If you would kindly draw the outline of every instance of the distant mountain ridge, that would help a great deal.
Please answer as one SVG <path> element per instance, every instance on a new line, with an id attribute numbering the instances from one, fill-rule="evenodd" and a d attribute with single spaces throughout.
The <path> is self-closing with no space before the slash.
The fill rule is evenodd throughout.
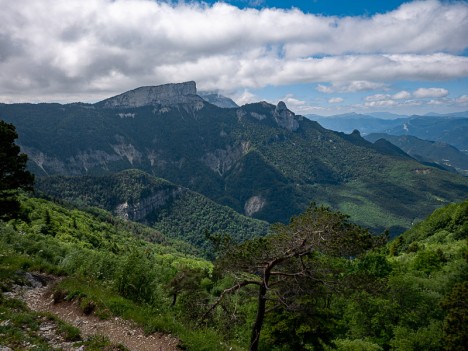
<path id="1" fill-rule="evenodd" d="M 31 169 L 39 176 L 56 175 L 107 175 L 120 171 L 135 168 L 202 194 L 219 204 L 230 207 L 239 213 L 270 222 L 287 222 L 290 217 L 301 212 L 313 201 L 331 206 L 351 215 L 354 221 L 376 229 L 391 228 L 395 233 L 409 227 L 413 221 L 422 218 L 441 205 L 463 199 L 468 191 L 468 179 L 417 162 L 389 144 L 373 144 L 363 139 L 358 132 L 347 134 L 332 131 L 289 110 L 282 101 L 275 105 L 264 102 L 249 104 L 235 108 L 220 108 L 193 94 L 194 83 L 152 89 L 136 89 L 96 104 L 0 104 L 0 118 L 17 125 L 21 149 L 29 155 Z M 153 96 L 147 96 L 149 90 L 158 92 Z"/>
<path id="2" fill-rule="evenodd" d="M 448 143 L 454 146 L 463 152 L 468 154 L 468 112 L 457 113 L 442 115 L 433 114 L 425 116 L 411 116 L 393 119 L 384 119 L 378 118 L 368 115 L 352 114 L 338 115 L 329 117 L 325 117 L 314 115 L 309 116 L 311 119 L 318 122 L 326 128 L 347 133 L 358 130 L 364 135 L 375 133 L 384 133 L 392 135 L 411 135 L 421 139 Z"/>
<path id="3" fill-rule="evenodd" d="M 410 135 L 396 136 L 383 133 L 373 133 L 364 137 L 371 142 L 384 139 L 389 141 L 416 159 L 421 162 L 433 162 L 449 170 L 456 171 L 468 177 L 468 155 L 460 151 L 454 147 L 446 143 L 423 140 L 419 138 Z"/>
<path id="4" fill-rule="evenodd" d="M 203 91 L 199 91 L 198 94 L 200 96 L 206 101 L 216 106 L 223 108 L 235 108 L 240 107 L 230 98 L 222 95 L 216 92 Z"/>

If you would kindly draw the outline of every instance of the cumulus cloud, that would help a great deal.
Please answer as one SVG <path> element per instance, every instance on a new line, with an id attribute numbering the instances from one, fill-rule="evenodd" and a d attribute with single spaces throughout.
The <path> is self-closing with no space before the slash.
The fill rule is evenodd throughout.
<path id="1" fill-rule="evenodd" d="M 292 94 L 288 94 L 282 99 L 288 106 L 292 106 L 297 107 L 304 106 L 306 102 L 305 101 L 294 98 Z"/>
<path id="2" fill-rule="evenodd" d="M 232 99 L 240 106 L 250 103 L 257 102 L 259 101 L 259 98 L 254 94 L 247 90 L 245 90 L 239 95 L 233 96 Z"/>
<path id="3" fill-rule="evenodd" d="M 430 99 L 432 100 L 428 101 L 428 105 L 441 105 L 445 104 L 445 102 L 441 100 L 435 99 Z"/>
<path id="4" fill-rule="evenodd" d="M 397 93 L 396 92 L 393 96 L 392 94 L 392 99 L 400 100 L 403 99 L 407 99 L 411 98 L 411 93 L 407 91 L 401 91 Z"/>
<path id="5" fill-rule="evenodd" d="M 460 104 L 468 104 L 468 95 L 463 95 L 459 97 L 458 97 L 455 101 Z"/>
<path id="6" fill-rule="evenodd" d="M 335 92 L 344 93 L 352 93 L 356 92 L 373 90 L 385 88 L 387 84 L 379 82 L 366 81 L 358 80 L 360 81 L 342 82 L 333 82 L 329 85 L 317 84 L 316 90 L 323 93 L 337 93 Z"/>
<path id="7" fill-rule="evenodd" d="M 394 106 L 398 104 L 393 100 L 379 100 L 377 101 L 370 101 L 365 103 L 364 106 L 369 107 L 385 107 Z"/>
<path id="8" fill-rule="evenodd" d="M 340 97 L 333 97 L 335 98 L 331 98 L 327 101 L 330 103 L 340 103 L 344 101 L 344 99 Z"/>
<path id="9" fill-rule="evenodd" d="M 391 97 L 391 95 L 385 94 L 377 94 L 373 95 L 365 97 L 365 101 L 370 101 L 370 102 L 374 101 L 378 101 L 389 100 Z"/>
<path id="10" fill-rule="evenodd" d="M 363 106 L 368 107 L 383 107 L 408 106 L 435 105 L 445 105 L 453 102 L 453 99 L 445 98 L 449 93 L 447 89 L 439 88 L 419 88 L 412 93 L 404 90 L 393 94 L 375 94 L 364 97 L 365 102 Z M 426 98 L 432 98 L 427 102 Z M 411 99 L 413 97 L 416 99 Z"/>
<path id="11" fill-rule="evenodd" d="M 419 88 L 412 94 L 417 98 L 439 98 L 444 97 L 448 95 L 448 91 L 447 89 L 439 88 Z"/>
<path id="12" fill-rule="evenodd" d="M 468 76 L 468 58 L 462 55 L 466 47 L 466 33 L 468 29 L 468 3 L 461 2 L 418 1 L 404 4 L 394 11 L 369 17 L 337 17 L 306 14 L 297 9 L 241 9 L 221 2 L 213 5 L 191 2 L 161 2 L 150 0 L 70 0 L 66 1 L 44 0 L 0 0 L 0 90 L 5 98 L 40 96 L 80 96 L 84 91 L 96 98 L 108 93 L 116 93 L 139 86 L 191 80 L 196 80 L 201 89 L 240 89 L 309 82 L 321 83 L 316 90 L 329 93 L 366 91 L 385 87 L 388 81 L 407 79 L 416 80 L 441 80 Z"/>

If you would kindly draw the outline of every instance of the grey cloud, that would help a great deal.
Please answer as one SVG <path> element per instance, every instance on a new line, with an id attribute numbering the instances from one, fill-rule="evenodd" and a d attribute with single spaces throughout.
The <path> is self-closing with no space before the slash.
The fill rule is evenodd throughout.
<path id="1" fill-rule="evenodd" d="M 88 91 L 115 93 L 141 85 L 196 80 L 203 89 L 237 89 L 304 82 L 334 82 L 321 88 L 330 92 L 349 92 L 375 89 L 385 85 L 384 81 L 400 79 L 449 79 L 468 76 L 468 58 L 456 55 L 466 48 L 465 34 L 468 30 L 468 4 L 460 2 L 446 3 L 431 0 L 405 4 L 395 11 L 369 18 L 351 17 L 344 18 L 316 16 L 296 10 L 262 9 L 241 9 L 221 3 L 211 6 L 200 4 L 176 4 L 151 1 L 96 0 L 92 1 L 71 0 L 58 2 L 54 0 L 0 0 L 0 94 L 22 95 L 76 93 Z"/>

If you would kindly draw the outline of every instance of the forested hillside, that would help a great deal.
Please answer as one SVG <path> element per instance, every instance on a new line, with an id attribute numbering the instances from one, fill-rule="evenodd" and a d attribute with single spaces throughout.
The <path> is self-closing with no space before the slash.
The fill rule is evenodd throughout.
<path id="1" fill-rule="evenodd" d="M 52 198 L 66 200 L 78 206 L 96 206 L 112 212 L 117 216 L 146 224 L 164 233 L 169 237 L 183 241 L 199 248 L 206 254 L 212 254 L 212 249 L 208 236 L 216 234 L 228 235 L 235 243 L 260 236 L 264 236 L 268 230 L 268 224 L 239 214 L 230 208 L 220 205 L 197 193 L 137 170 L 127 170 L 107 176 L 97 177 L 84 176 L 80 177 L 68 177 L 58 176 L 37 179 L 36 189 Z"/>
<path id="2" fill-rule="evenodd" d="M 466 176 L 468 175 L 468 154 L 464 153 L 447 143 L 425 140 L 409 135 L 398 136 L 381 133 L 373 133 L 365 136 L 366 140 L 374 142 L 380 139 L 384 139 L 389 141 L 393 144 L 401 149 L 420 162 L 434 165 L 453 172 L 457 172 Z"/>
<path id="3" fill-rule="evenodd" d="M 38 176 L 59 175 L 106 175 L 122 170 L 136 168 L 206 196 L 215 202 L 230 207 L 239 213 L 270 222 L 288 222 L 290 217 L 304 211 L 311 202 L 325 204 L 350 215 L 355 222 L 373 228 L 377 233 L 387 228 L 395 235 L 442 205 L 463 200 L 468 188 L 468 179 L 420 163 L 386 147 L 370 144 L 357 133 L 348 135 L 327 130 L 318 124 L 289 111 L 283 102 L 276 106 L 264 102 L 246 105 L 238 108 L 218 108 L 192 93 L 186 96 L 164 96 L 164 100 L 147 105 L 134 103 L 135 92 L 127 92 L 109 100 L 113 103 L 83 104 L 0 104 L 0 118 L 15 123 L 20 135 L 18 142 L 30 158 L 30 167 Z"/>

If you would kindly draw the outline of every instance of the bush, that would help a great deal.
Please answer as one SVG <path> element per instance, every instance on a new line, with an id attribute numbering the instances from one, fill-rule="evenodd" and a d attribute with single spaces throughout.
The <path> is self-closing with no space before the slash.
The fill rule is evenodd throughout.
<path id="1" fill-rule="evenodd" d="M 155 292 L 157 289 L 156 275 L 153 262 L 148 259 L 143 253 L 135 250 L 135 251 L 123 259 L 116 276 L 116 284 L 118 292 L 124 297 L 128 298 L 136 302 L 142 302 L 152 304 L 155 302 Z"/>

